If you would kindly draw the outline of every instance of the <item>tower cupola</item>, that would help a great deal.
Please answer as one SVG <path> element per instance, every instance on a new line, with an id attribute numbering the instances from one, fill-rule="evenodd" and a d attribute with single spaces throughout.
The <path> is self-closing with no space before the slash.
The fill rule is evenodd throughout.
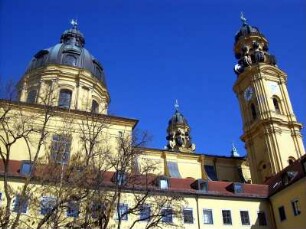
<path id="1" fill-rule="evenodd" d="M 191 141 L 190 128 L 187 121 L 184 116 L 183 116 L 179 110 L 179 107 L 178 102 L 176 99 L 175 108 L 175 112 L 174 114 L 169 121 L 167 131 L 167 135 L 166 140 L 167 138 L 168 143 L 166 147 L 167 149 L 175 151 L 187 152 L 191 152 L 195 150 L 195 145 Z"/>
<path id="2" fill-rule="evenodd" d="M 241 17 L 242 25 L 240 29 L 235 36 L 235 41 L 234 48 L 235 56 L 238 61 L 234 68 L 235 73 L 238 75 L 244 71 L 248 67 L 260 63 L 264 63 L 275 66 L 276 64 L 276 59 L 273 55 L 268 52 L 268 42 L 264 35 L 260 32 L 258 28 L 250 25 L 247 22 L 247 20 L 241 12 Z"/>

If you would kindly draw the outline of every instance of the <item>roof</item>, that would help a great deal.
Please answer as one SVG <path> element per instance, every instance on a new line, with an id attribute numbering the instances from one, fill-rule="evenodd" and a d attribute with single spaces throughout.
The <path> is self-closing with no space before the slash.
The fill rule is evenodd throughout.
<path id="1" fill-rule="evenodd" d="M 95 117 L 96 118 L 101 118 L 101 120 L 108 121 L 112 121 L 112 120 L 120 122 L 129 123 L 134 129 L 138 122 L 138 120 L 137 119 L 121 117 L 112 115 L 99 114 L 86 111 L 77 110 L 75 109 L 71 109 L 61 108 L 56 106 L 52 106 L 52 109 L 60 113 L 61 112 L 67 112 L 71 114 L 86 116 L 87 115 L 91 115 Z M 5 103 L 17 106 L 22 106 L 31 108 L 34 107 L 39 109 L 43 109 L 47 106 L 43 105 L 34 103 L 30 103 L 18 101 L 14 101 L 10 100 L 0 99 L 0 104 L 3 103 Z"/>
<path id="2" fill-rule="evenodd" d="M 147 184 L 147 188 L 154 192 L 172 193 L 175 193 L 185 195 L 196 195 L 200 197 L 212 197 L 235 198 L 264 199 L 268 197 L 268 185 L 249 184 L 243 183 L 242 185 L 243 189 L 243 193 L 235 193 L 233 190 L 233 182 L 215 181 L 204 181 L 208 183 L 208 187 L 207 191 L 203 191 L 192 188 L 192 185 L 196 180 L 192 178 L 169 178 L 165 177 L 169 182 L 169 189 L 165 190 L 159 189 L 157 185 L 157 180 L 161 177 L 151 174 L 147 176 L 135 174 L 131 176 L 128 176 L 128 180 L 135 182 L 131 185 L 126 185 L 125 187 L 127 191 L 131 190 L 131 189 L 140 191 L 144 190 L 146 184 Z M 20 175 L 20 167 L 23 161 L 11 160 L 9 164 L 9 176 L 16 179 L 21 179 L 24 177 Z M 102 185 L 108 188 L 115 187 L 114 180 L 115 172 L 103 172 L 103 181 Z M 44 166 L 42 174 L 48 175 L 53 173 L 48 172 L 48 166 Z M 1 160 L 0 165 L 0 177 L 3 173 L 3 165 Z"/>
<path id="3" fill-rule="evenodd" d="M 26 72 L 29 72 L 33 70 L 38 68 L 47 66 L 51 64 L 71 66 L 76 68 L 85 69 L 90 72 L 96 78 L 106 87 L 106 83 L 104 71 L 103 67 L 98 60 L 93 57 L 88 50 L 84 48 L 85 43 L 85 39 L 83 35 L 75 25 L 73 28 L 66 30 L 61 36 L 59 43 L 49 48 L 43 49 L 39 51 L 34 55 L 27 68 Z"/>
<path id="4" fill-rule="evenodd" d="M 303 167 L 303 163 L 305 163 L 306 161 L 306 155 L 303 155 L 303 156 L 285 168 L 274 176 L 273 176 L 266 181 L 265 184 L 267 184 L 269 188 L 269 196 L 271 196 L 290 186 L 306 176 L 306 172 Z"/>

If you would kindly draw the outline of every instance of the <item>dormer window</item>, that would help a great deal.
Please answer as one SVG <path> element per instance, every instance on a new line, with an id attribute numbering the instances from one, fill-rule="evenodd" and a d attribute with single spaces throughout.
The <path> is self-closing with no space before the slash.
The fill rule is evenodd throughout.
<path id="1" fill-rule="evenodd" d="M 113 181 L 120 186 L 125 185 L 127 181 L 127 179 L 126 174 L 122 171 L 118 171 L 114 174 Z"/>
<path id="2" fill-rule="evenodd" d="M 24 176 L 28 176 L 30 175 L 32 171 L 33 163 L 30 161 L 23 161 L 20 168 L 20 175 Z"/>
<path id="3" fill-rule="evenodd" d="M 296 176 L 298 173 L 295 171 L 287 171 L 282 177 L 282 181 L 284 185 L 286 185 L 290 183 Z"/>
<path id="4" fill-rule="evenodd" d="M 165 176 L 161 176 L 163 177 L 159 177 L 157 181 L 157 184 L 160 189 L 168 189 L 169 187 L 169 178 Z"/>
<path id="5" fill-rule="evenodd" d="M 76 66 L 77 60 L 77 59 L 74 55 L 70 54 L 67 55 L 66 54 L 63 60 L 63 64 L 72 66 Z"/>
<path id="6" fill-rule="evenodd" d="M 204 192 L 207 192 L 208 190 L 208 181 L 206 180 L 207 181 L 200 179 L 197 180 L 191 184 L 191 187 L 196 190 Z"/>
<path id="7" fill-rule="evenodd" d="M 233 183 L 233 187 L 234 191 L 235 194 L 239 193 L 243 193 L 243 184 L 241 183 Z"/>

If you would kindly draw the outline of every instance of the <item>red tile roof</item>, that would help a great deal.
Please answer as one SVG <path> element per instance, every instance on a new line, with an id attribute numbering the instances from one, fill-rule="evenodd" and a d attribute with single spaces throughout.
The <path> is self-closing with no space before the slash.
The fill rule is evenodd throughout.
<path id="1" fill-rule="evenodd" d="M 284 189 L 288 186 L 291 185 L 302 178 L 306 176 L 306 171 L 304 171 L 302 163 L 306 161 L 306 155 L 303 155 L 302 157 L 294 162 L 290 165 L 289 165 L 281 171 L 274 176 L 273 176 L 266 181 L 265 184 L 267 184 L 269 188 L 269 196 L 274 194 Z"/>
<path id="2" fill-rule="evenodd" d="M 129 184 L 126 185 L 125 188 L 130 189 L 137 189 L 142 190 L 146 187 L 152 190 L 160 192 L 169 192 L 167 191 L 189 195 L 210 196 L 218 196 L 238 198 L 268 198 L 268 185 L 248 184 L 243 184 L 243 193 L 234 193 L 232 186 L 233 184 L 232 182 L 218 181 L 208 181 L 208 191 L 202 191 L 196 190 L 191 187 L 191 184 L 195 182 L 195 179 L 191 178 L 169 178 L 169 189 L 165 190 L 161 190 L 157 187 L 156 182 L 157 176 L 150 174 L 148 176 L 140 175 L 134 175 L 128 176 Z M 9 175 L 22 178 L 19 172 L 22 161 L 11 160 L 9 168 Z M 101 185 L 109 187 L 114 187 L 115 185 L 113 181 L 114 172 L 107 172 L 109 171 L 103 173 L 103 180 Z M 49 170 L 50 166 L 44 166 L 42 170 L 38 173 L 47 174 L 52 173 Z M 3 174 L 3 165 L 0 161 L 0 174 Z M 37 169 L 36 174 L 37 176 Z"/>

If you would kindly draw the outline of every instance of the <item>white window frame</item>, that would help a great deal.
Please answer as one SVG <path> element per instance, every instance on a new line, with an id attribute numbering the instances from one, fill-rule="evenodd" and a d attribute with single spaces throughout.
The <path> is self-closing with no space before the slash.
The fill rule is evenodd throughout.
<path id="1" fill-rule="evenodd" d="M 203 223 L 206 225 L 213 225 L 214 224 L 213 213 L 213 209 L 204 208 L 202 212 L 203 212 Z M 210 211 L 211 213 L 211 223 L 205 223 L 205 216 L 204 211 Z"/>
<path id="2" fill-rule="evenodd" d="M 250 211 L 246 209 L 240 209 L 239 212 L 240 221 L 242 226 L 248 226 L 252 225 L 250 215 Z M 243 211 L 248 212 L 248 214 L 249 224 L 242 224 L 241 212 Z"/>
<path id="3" fill-rule="evenodd" d="M 224 226 L 228 225 L 229 226 L 233 225 L 233 223 L 232 210 L 230 209 L 221 209 L 222 222 Z M 224 222 L 223 215 L 223 211 L 229 211 L 230 212 L 230 216 L 231 222 L 230 224 L 225 224 Z"/>
<path id="4" fill-rule="evenodd" d="M 182 212 L 183 223 L 186 224 L 190 225 L 188 224 L 194 224 L 193 209 L 194 208 L 188 207 L 183 207 Z M 184 215 L 184 210 L 191 211 L 192 213 L 192 222 L 190 223 L 185 223 L 185 222 L 184 218 L 185 220 Z"/>

